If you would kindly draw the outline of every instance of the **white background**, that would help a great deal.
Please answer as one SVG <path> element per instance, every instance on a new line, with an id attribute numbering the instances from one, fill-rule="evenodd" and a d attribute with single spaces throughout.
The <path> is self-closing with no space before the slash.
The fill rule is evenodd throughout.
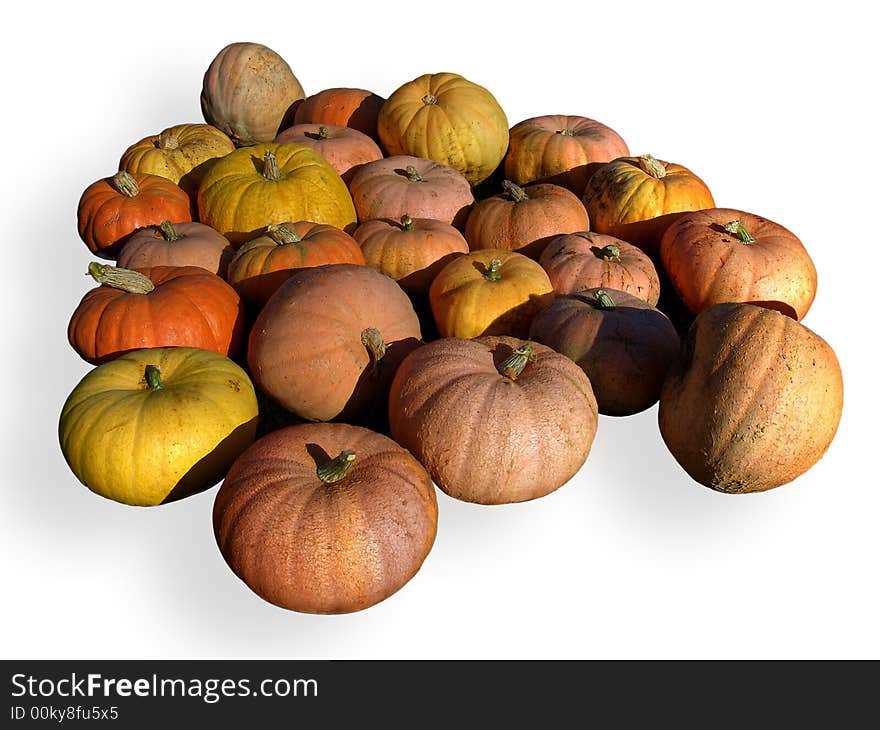
<path id="1" fill-rule="evenodd" d="M 866 3 L 741 3 L 724 10 L 708 2 L 547 3 L 485 2 L 236 3 L 185 4 L 155 1 L 21 6 L 4 17 L 2 36 L 4 169 L 0 178 L 5 271 L 2 295 L 2 491 L 0 495 L 0 654 L 6 658 L 267 657 L 879 657 L 880 481 L 877 477 L 876 274 L 878 265 L 877 44 Z M 419 574 L 394 597 L 360 614 L 328 617 L 294 614 L 263 603 L 229 572 L 214 544 L 210 518 L 215 489 L 176 504 L 152 509 L 127 508 L 92 495 L 68 472 L 57 443 L 57 419 L 64 399 L 88 368 L 66 345 L 66 321 L 91 282 L 83 275 L 90 258 L 75 229 L 75 206 L 85 186 L 112 173 L 129 143 L 176 123 L 200 120 L 201 76 L 220 47 L 237 40 L 262 42 L 285 56 L 309 94 L 330 86 L 366 87 L 385 96 L 421 73 L 453 70 L 491 89 L 513 122 L 551 112 L 598 118 L 621 133 L 634 151 L 685 164 L 709 183 L 718 205 L 748 210 L 781 222 L 801 237 L 820 271 L 818 298 L 804 323 L 831 342 L 843 366 L 847 398 L 838 436 L 822 462 L 793 483 L 763 495 L 721 496 L 692 482 L 668 454 L 656 430 L 656 407 L 630 419 L 601 418 L 592 454 L 576 479 L 549 497 L 523 505 L 490 508 L 458 503 L 441 494 L 438 541 Z"/>

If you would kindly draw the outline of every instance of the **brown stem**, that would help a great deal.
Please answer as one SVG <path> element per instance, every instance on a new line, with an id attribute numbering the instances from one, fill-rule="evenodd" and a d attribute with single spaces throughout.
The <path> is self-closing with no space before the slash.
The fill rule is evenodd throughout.
<path id="1" fill-rule="evenodd" d="M 159 136 L 157 143 L 158 149 L 172 150 L 179 148 L 179 141 L 177 137 L 170 133 L 162 132 Z"/>
<path id="2" fill-rule="evenodd" d="M 405 169 L 405 173 L 409 180 L 413 182 L 423 182 L 424 180 L 414 166 L 408 165 Z"/>
<path id="3" fill-rule="evenodd" d="M 111 179 L 112 187 L 118 192 L 130 198 L 136 197 L 139 193 L 138 185 L 135 179 L 129 172 L 122 170 L 115 174 Z"/>
<path id="4" fill-rule="evenodd" d="M 503 262 L 499 259 L 495 258 L 490 261 L 489 266 L 483 275 L 488 281 L 497 281 L 501 279 L 500 268 Z"/>
<path id="5" fill-rule="evenodd" d="M 643 171 L 658 179 L 662 179 L 667 174 L 664 164 L 649 154 L 638 157 L 639 165 Z"/>
<path id="6" fill-rule="evenodd" d="M 93 261 L 89 265 L 87 274 L 92 276 L 94 280 L 100 284 L 105 285 L 133 294 L 146 294 L 154 290 L 155 286 L 149 278 L 137 271 L 116 267 L 109 264 L 101 264 Z"/>
<path id="7" fill-rule="evenodd" d="M 608 244 L 599 251 L 600 256 L 603 260 L 611 262 L 620 262 L 620 251 L 618 246 L 614 244 Z"/>
<path id="8" fill-rule="evenodd" d="M 361 334 L 361 341 L 369 353 L 372 364 L 372 370 L 374 374 L 379 369 L 381 360 L 386 352 L 386 345 L 379 330 L 372 327 L 370 327 L 363 330 Z"/>
<path id="9" fill-rule="evenodd" d="M 354 451 L 347 449 L 341 452 L 338 456 L 318 466 L 316 472 L 319 479 L 326 484 L 331 484 L 339 481 L 344 478 L 352 467 L 357 456 Z"/>
<path id="10" fill-rule="evenodd" d="M 615 303 L 609 294 L 603 289 L 597 289 L 594 294 L 595 301 L 599 309 L 606 310 L 611 310 L 615 308 Z"/>
<path id="11" fill-rule="evenodd" d="M 271 150 L 266 150 L 264 157 L 264 165 L 262 175 L 267 181 L 278 181 L 282 179 L 282 175 L 275 155 Z"/>
<path id="12" fill-rule="evenodd" d="M 150 364 L 145 367 L 145 380 L 149 390 L 153 391 L 162 389 L 163 385 L 160 378 L 161 373 L 159 368 L 157 366 Z"/>
<path id="13" fill-rule="evenodd" d="M 528 195 L 523 188 L 509 180 L 505 179 L 501 185 L 505 192 L 506 192 L 513 198 L 514 202 L 521 202 L 529 199 Z"/>
<path id="14" fill-rule="evenodd" d="M 267 228 L 267 234 L 277 245 L 281 245 L 300 242 L 302 239 L 295 231 L 284 224 L 270 224 Z"/>
<path id="15" fill-rule="evenodd" d="M 402 225 L 404 230 L 410 231 L 414 230 L 414 223 L 412 218 L 408 214 L 404 214 L 401 218 L 400 221 Z"/>
<path id="16" fill-rule="evenodd" d="M 557 133 L 563 136 L 567 136 L 571 137 L 575 136 L 575 134 L 573 130 L 569 128 L 564 128 L 566 129 L 558 130 Z"/>
<path id="17" fill-rule="evenodd" d="M 167 242 L 172 242 L 180 239 L 181 237 L 171 222 L 166 220 L 158 226 L 163 238 Z"/>
<path id="18" fill-rule="evenodd" d="M 740 220 L 735 220 L 724 225 L 724 229 L 728 232 L 738 237 L 741 243 L 748 244 L 753 243 L 755 239 L 750 235 L 748 231 Z"/>
<path id="19" fill-rule="evenodd" d="M 525 343 L 519 347 L 506 359 L 498 366 L 499 372 L 503 375 L 515 381 L 521 374 L 528 363 L 533 362 L 536 358 L 533 351 L 533 345 L 529 343 Z"/>

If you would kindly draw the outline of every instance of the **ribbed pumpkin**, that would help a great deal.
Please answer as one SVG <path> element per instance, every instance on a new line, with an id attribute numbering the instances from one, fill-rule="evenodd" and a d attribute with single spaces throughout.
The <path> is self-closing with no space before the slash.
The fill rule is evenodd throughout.
<path id="1" fill-rule="evenodd" d="M 386 437 L 363 428 L 342 424 L 304 424 L 286 427 L 260 439 L 236 461 L 217 494 L 212 518 L 217 544 L 231 570 L 261 598 L 284 608 L 307 613 L 336 614 L 357 611 L 382 601 L 406 584 L 418 571 L 433 545 L 437 524 L 436 494 L 426 470 L 404 449 Z"/>
<path id="2" fill-rule="evenodd" d="M 332 226 L 305 221 L 271 224 L 264 234 L 244 244 L 236 253 L 229 266 L 227 279 L 244 300 L 261 308 L 274 293 L 296 270 L 310 267 L 344 263 L 364 265 L 365 261 L 358 242 L 347 233 Z"/>
<path id="3" fill-rule="evenodd" d="M 386 219 L 369 220 L 356 229 L 352 236 L 360 243 L 366 264 L 397 281 L 404 290 L 411 294 L 427 294 L 429 287 L 439 271 L 456 256 L 468 253 L 468 244 L 459 231 L 450 224 L 430 219 L 416 218 L 404 214 L 399 222 Z"/>
<path id="4" fill-rule="evenodd" d="M 399 362 L 410 351 L 419 345 L 421 335 L 418 319 L 406 294 L 392 279 L 364 266 L 337 264 L 297 270 L 271 297 L 256 319 L 250 334 L 247 361 L 255 384 L 282 406 L 306 420 L 349 420 L 361 416 L 371 416 L 384 407 L 388 387 Z"/>
<path id="5" fill-rule="evenodd" d="M 505 192 L 486 198 L 475 205 L 467 219 L 465 236 L 472 250 L 492 248 L 512 250 L 537 259 L 549 241 L 557 235 L 589 229 L 589 217 L 579 198 L 565 188 L 551 184 L 535 184 L 522 188 L 508 180 L 504 180 L 502 186 Z"/>
<path id="6" fill-rule="evenodd" d="M 637 247 L 612 236 L 585 231 L 561 235 L 550 241 L 538 261 L 546 271 L 557 294 L 570 294 L 586 289 L 599 287 L 624 291 L 645 301 L 652 306 L 656 305 L 660 295 L 660 285 L 657 270 L 649 257 Z"/>
<path id="7" fill-rule="evenodd" d="M 254 389 L 245 371 L 228 358 L 200 349 L 177 347 L 140 350 L 128 353 L 89 372 L 74 389 L 63 406 L 59 426 L 60 447 L 69 466 L 78 479 L 96 494 L 128 505 L 149 506 L 166 503 L 209 488 L 224 475 L 236 457 L 253 442 L 257 423 L 257 404 Z"/>
<path id="8" fill-rule="evenodd" d="M 95 182 L 84 191 L 78 204 L 77 219 L 79 235 L 92 253 L 104 258 L 114 258 L 130 234 L 140 228 L 160 224 L 167 219 L 173 222 L 187 222 L 192 220 L 190 199 L 180 187 L 166 178 L 154 175 L 121 171 L 110 177 Z"/>
<path id="9" fill-rule="evenodd" d="M 697 313 L 714 304 L 724 302 L 753 303 L 777 310 L 802 320 L 814 300 L 817 284 L 817 274 L 814 264 L 800 240 L 783 226 L 758 216 L 740 210 L 714 208 L 682 215 L 664 234 L 660 248 L 660 258 L 667 275 L 680 298 L 690 311 Z"/>
<path id="10" fill-rule="evenodd" d="M 509 147 L 504 163 L 505 177 L 520 185 L 538 181 L 561 185 L 579 196 L 583 193 L 589 172 L 601 163 L 629 155 L 628 147 L 619 134 L 609 127 L 595 120 L 580 116 L 554 115 L 545 115 L 524 120 L 511 128 Z"/>
<path id="11" fill-rule="evenodd" d="M 378 143 L 377 119 L 379 111 L 386 99 L 368 90 L 353 88 L 329 88 L 310 96 L 297 106 L 294 117 L 294 124 L 320 124 L 345 126 L 362 132 Z"/>
<path id="12" fill-rule="evenodd" d="M 630 415 L 645 410 L 657 402 L 664 379 L 671 364 L 679 353 L 679 337 L 673 325 L 665 315 L 641 299 L 622 291 L 595 288 L 558 298 L 538 313 L 531 325 L 530 337 L 552 348 L 576 362 L 590 379 L 601 414 L 616 416 Z"/>
<path id="13" fill-rule="evenodd" d="M 381 218 L 398 219 L 405 214 L 418 218 L 431 218 L 463 228 L 474 199 L 470 186 L 460 173 L 449 167 L 432 161 L 409 156 L 394 156 L 366 164 L 354 172 L 349 182 L 352 197 L 359 219 L 363 221 Z"/>
<path id="14" fill-rule="evenodd" d="M 89 267 L 89 274 L 102 285 L 86 293 L 73 314 L 68 327 L 68 341 L 81 357 L 92 363 L 104 362 L 131 350 L 160 347 L 194 347 L 228 355 L 236 353 L 243 329 L 243 309 L 237 293 L 218 276 L 198 267 L 178 267 L 162 266 L 139 270 L 127 270 L 93 262 Z"/>
<path id="15" fill-rule="evenodd" d="M 355 167 L 383 158 L 382 152 L 372 139 L 359 131 L 343 126 L 324 124 L 297 124 L 279 133 L 275 140 L 277 143 L 290 144 L 300 144 L 311 148 L 329 162 L 339 175 L 344 177 Z"/>
<path id="16" fill-rule="evenodd" d="M 409 355 L 399 368 L 392 385 L 389 403 L 391 431 L 395 440 L 414 454 L 424 464 L 438 486 L 454 498 L 485 504 L 519 502 L 544 496 L 563 485 L 580 469 L 589 454 L 597 426 L 597 406 L 588 378 L 571 360 L 542 345 L 508 337 L 483 337 L 472 340 L 445 338 L 428 344 Z"/>
<path id="17" fill-rule="evenodd" d="M 119 267 L 129 269 L 140 269 L 158 266 L 197 266 L 225 278 L 228 264 L 234 252 L 228 240 L 212 228 L 203 224 L 193 222 L 173 224 L 169 221 L 165 221 L 160 225 L 138 230 L 129 238 L 120 251 L 117 261 Z"/>
<path id="18" fill-rule="evenodd" d="M 378 118 L 378 132 L 383 146 L 389 155 L 410 155 L 433 160 L 458 170 L 474 186 L 488 178 L 502 160 L 507 150 L 509 137 L 508 121 L 500 105 L 488 90 L 454 73 L 424 74 L 397 89 L 382 106 Z"/>
<path id="19" fill-rule="evenodd" d="M 301 145 L 270 143 L 239 149 L 215 163 L 203 179 L 198 196 L 199 217 L 202 222 L 218 230 L 236 246 L 260 234 L 270 223 L 305 220 L 331 225 L 342 229 L 356 222 L 355 210 L 345 184 L 333 168 L 313 150 Z"/>
<path id="20" fill-rule="evenodd" d="M 240 42 L 231 44 L 222 49 L 211 63 L 204 76 L 201 97 L 201 107 L 205 120 L 225 133 L 239 146 L 272 141 L 278 132 L 291 122 L 293 105 L 305 96 L 303 89 L 287 62 L 275 52 L 261 44 Z"/>
<path id="21" fill-rule="evenodd" d="M 637 157 L 623 157 L 603 165 L 591 177 L 585 188 L 583 198 L 594 231 L 612 235 L 639 246 L 653 257 L 657 254 L 661 237 L 667 228 L 684 212 L 715 207 L 712 195 L 705 183 L 691 171 L 680 165 L 659 160 L 648 154 Z"/>
<path id="22" fill-rule="evenodd" d="M 547 275 L 537 263 L 519 253 L 497 249 L 488 249 L 473 252 L 453 260 L 436 275 L 429 291 L 430 306 L 441 337 L 473 338 L 481 335 L 506 334 L 526 337 L 532 316 L 552 298 L 553 288 Z"/>
<path id="23" fill-rule="evenodd" d="M 122 156 L 118 168 L 133 173 L 148 173 L 164 177 L 180 185 L 191 197 L 195 197 L 202 178 L 213 161 L 230 153 L 235 148 L 232 140 L 220 130 L 208 124 L 182 124 L 165 129 L 157 135 L 151 135 L 131 145 Z"/>
<path id="24" fill-rule="evenodd" d="M 720 303 L 703 310 L 695 319 L 684 342 L 680 360 L 675 363 L 662 389 L 658 421 L 663 439 L 675 458 L 694 480 L 719 492 L 736 493 L 763 491 L 790 482 L 813 466 L 826 452 L 837 430 L 843 405 L 843 379 L 835 352 L 823 339 L 793 319 L 778 312 L 749 304 Z"/>

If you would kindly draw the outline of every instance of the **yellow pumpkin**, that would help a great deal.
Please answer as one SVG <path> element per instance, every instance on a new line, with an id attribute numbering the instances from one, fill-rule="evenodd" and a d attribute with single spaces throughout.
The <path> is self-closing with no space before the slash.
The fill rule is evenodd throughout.
<path id="1" fill-rule="evenodd" d="M 234 460 L 254 441 L 257 423 L 257 402 L 253 385 L 243 369 L 223 355 L 194 348 L 157 348 L 133 351 L 93 369 L 80 381 L 63 406 L 59 426 L 59 437 L 63 454 L 75 476 L 87 487 L 101 496 L 129 505 L 152 506 L 182 498 L 213 486 L 226 472 Z"/>
<path id="2" fill-rule="evenodd" d="M 553 298 L 553 288 L 548 276 L 538 263 L 519 253 L 501 249 L 485 249 L 458 257 L 445 266 L 436 276 L 429 291 L 430 306 L 441 337 L 456 337 L 469 339 L 483 335 L 508 335 L 526 338 L 532 317 Z"/>
<path id="3" fill-rule="evenodd" d="M 288 221 L 308 221 L 327 224 L 343 229 L 356 223 L 355 208 L 345 183 L 329 163 L 307 146 L 292 144 L 264 143 L 238 149 L 216 162 L 205 175 L 198 192 L 198 208 L 200 221 L 214 228 L 237 246 L 263 233 L 268 225 Z"/>

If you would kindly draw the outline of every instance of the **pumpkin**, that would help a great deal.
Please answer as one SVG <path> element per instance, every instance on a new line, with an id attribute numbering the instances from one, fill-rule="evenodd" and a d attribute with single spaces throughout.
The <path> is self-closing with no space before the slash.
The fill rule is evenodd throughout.
<path id="1" fill-rule="evenodd" d="M 339 175 L 344 177 L 355 167 L 383 158 L 382 152 L 372 139 L 359 131 L 342 126 L 320 124 L 297 124 L 279 133 L 275 140 L 278 143 L 291 144 L 300 144 L 311 148 L 329 162 Z"/>
<path id="2" fill-rule="evenodd" d="M 201 107 L 205 120 L 225 133 L 238 145 L 250 145 L 262 142 L 271 142 L 279 131 L 288 125 L 293 115 L 291 107 L 305 96 L 303 88 L 284 59 L 267 47 L 257 43 L 233 43 L 222 49 L 211 63 L 204 76 L 201 97 Z"/>
<path id="3" fill-rule="evenodd" d="M 665 315 L 641 299 L 623 291 L 593 287 L 572 295 L 559 297 L 537 314 L 531 325 L 530 337 L 550 347 L 573 360 L 584 370 L 592 385 L 601 414 L 614 416 L 626 416 L 645 410 L 657 402 L 666 373 L 679 351 L 679 339 L 676 329 Z"/>
<path id="4" fill-rule="evenodd" d="M 343 424 L 299 424 L 282 429 L 262 438 L 237 459 L 216 495 L 213 514 L 214 531 L 219 549 L 232 571 L 262 599 L 284 608 L 307 613 L 336 614 L 357 611 L 382 601 L 406 584 L 418 571 L 434 543 L 437 525 L 437 498 L 429 476 L 412 455 L 385 436 L 360 427 Z"/>
<path id="5" fill-rule="evenodd" d="M 330 164 L 314 151 L 302 145 L 270 143 L 236 150 L 214 164 L 204 177 L 198 195 L 199 218 L 202 222 L 216 229 L 237 246 L 261 233 L 269 224 L 290 221 L 306 220 L 331 225 L 342 229 L 356 222 L 355 210 L 345 184 Z"/>
<path id="6" fill-rule="evenodd" d="M 589 229 L 589 220 L 586 210 L 577 196 L 560 186 L 549 184 L 537 184 L 522 188 L 507 179 L 501 184 L 505 192 L 486 198 L 475 205 L 467 219 L 465 236 L 472 250 L 492 248 L 512 250 L 537 259 L 551 238 L 560 234 Z"/>
<path id="7" fill-rule="evenodd" d="M 500 105 L 488 90 L 454 73 L 424 74 L 397 89 L 381 107 L 378 117 L 378 132 L 382 144 L 389 155 L 409 155 L 433 160 L 458 170 L 472 186 L 487 179 L 501 162 L 507 150 L 509 137 L 508 121 Z"/>
<path id="8" fill-rule="evenodd" d="M 265 234 L 246 243 L 239 249 L 230 263 L 227 278 L 229 282 L 244 300 L 261 308 L 273 293 L 298 269 L 323 265 L 345 263 L 364 265 L 365 261 L 358 242 L 345 232 L 332 226 L 305 221 L 269 225 Z"/>
<path id="9" fill-rule="evenodd" d="M 441 337 L 473 338 L 482 335 L 504 334 L 525 337 L 533 315 L 552 298 L 552 284 L 543 269 L 535 262 L 519 253 L 497 249 L 485 249 L 458 257 L 447 264 L 435 277 L 429 291 L 430 306 Z"/>
<path id="10" fill-rule="evenodd" d="M 165 178 L 154 175 L 121 171 L 112 176 L 93 183 L 83 192 L 78 205 L 77 220 L 79 235 L 92 253 L 104 258 L 115 258 L 122 245 L 131 233 L 140 228 L 160 224 L 167 219 L 176 222 L 188 222 L 192 220 L 189 197 L 179 186 Z"/>
<path id="11" fill-rule="evenodd" d="M 800 240 L 783 226 L 761 217 L 736 209 L 714 208 L 685 214 L 668 228 L 661 241 L 660 258 L 664 268 L 681 301 L 695 314 L 719 302 L 748 302 L 775 309 L 801 320 L 805 316 L 816 296 L 817 274 L 814 264 Z"/>
<path id="12" fill-rule="evenodd" d="M 353 236 L 360 243 L 366 264 L 397 281 L 404 290 L 411 294 L 426 294 L 435 276 L 450 260 L 469 251 L 467 241 L 456 228 L 449 224 L 431 219 L 413 218 L 405 214 L 398 222 L 386 219 L 378 219 L 365 222 L 354 231 Z"/>
<path id="13" fill-rule="evenodd" d="M 161 266 L 139 270 L 128 270 L 92 262 L 87 271 L 101 286 L 87 292 L 74 312 L 68 327 L 68 339 L 74 350 L 84 359 L 93 363 L 105 362 L 131 350 L 160 347 L 195 347 L 227 355 L 236 353 L 243 329 L 243 309 L 238 296 L 232 288 L 218 276 L 196 266 L 179 267 Z"/>
<path id="14" fill-rule="evenodd" d="M 509 147 L 504 163 L 504 176 L 520 186 L 539 181 L 561 185 L 579 196 L 583 193 L 589 175 L 599 164 L 630 155 L 628 147 L 619 134 L 609 127 L 599 122 L 582 116 L 546 115 L 527 119 L 511 127 Z"/>
<path id="15" fill-rule="evenodd" d="M 662 388 L 658 422 L 665 443 L 677 461 L 696 482 L 723 493 L 741 493 L 763 491 L 790 482 L 813 466 L 827 450 L 838 428 L 843 404 L 843 380 L 837 357 L 828 342 L 792 318 L 773 310 L 749 304 L 720 303 L 703 310 L 695 319 L 683 344 L 681 356 L 674 364 Z"/>
<path id="16" fill-rule="evenodd" d="M 656 256 L 661 238 L 667 227 L 684 212 L 714 207 L 711 191 L 700 178 L 683 166 L 658 160 L 649 155 L 637 157 L 623 157 L 603 165 L 590 178 L 584 191 L 583 198 L 594 231 L 615 236 L 638 246 L 651 255 Z"/>
<path id="17" fill-rule="evenodd" d="M 595 287 L 620 290 L 636 296 L 653 306 L 657 304 L 660 294 L 660 286 L 658 273 L 650 258 L 637 247 L 612 236 L 585 231 L 580 231 L 576 233 L 558 236 L 551 240 L 541 255 L 539 262 L 546 272 L 557 294 L 569 294 Z"/>
<path id="18" fill-rule="evenodd" d="M 588 378 L 571 360 L 540 344 L 507 337 L 482 337 L 472 340 L 449 338 L 438 340 L 416 350 L 403 361 L 392 384 L 389 400 L 389 417 L 393 439 L 416 456 L 440 488 L 454 498 L 485 504 L 520 502 L 545 496 L 567 482 L 584 463 L 589 454 L 597 426 L 597 405 Z"/>
<path id="19" fill-rule="evenodd" d="M 216 159 L 230 153 L 235 148 L 232 140 L 217 128 L 207 124 L 182 124 L 165 129 L 157 135 L 151 135 L 130 146 L 122 156 L 119 165 L 120 170 L 153 174 L 166 178 L 178 184 L 194 199 L 205 171 Z"/>
<path id="20" fill-rule="evenodd" d="M 368 90 L 353 88 L 329 88 L 307 97 L 295 110 L 294 124 L 319 124 L 345 126 L 362 132 L 378 143 L 377 120 L 379 111 L 386 99 Z"/>
<path id="21" fill-rule="evenodd" d="M 463 228 L 474 199 L 470 186 L 460 173 L 449 167 L 432 161 L 409 156 L 394 156 L 366 164 L 356 170 L 349 181 L 350 189 L 359 220 L 363 221 L 381 218 L 398 219 L 405 214 L 418 218 L 429 218 L 452 224 L 459 228 Z"/>
<path id="22" fill-rule="evenodd" d="M 120 252 L 117 261 L 119 267 L 129 269 L 141 269 L 159 266 L 198 266 L 222 277 L 226 276 L 227 265 L 234 251 L 228 240 L 212 228 L 203 224 L 190 222 L 174 224 L 165 220 L 161 225 L 138 230 L 130 236 Z"/>
<path id="23" fill-rule="evenodd" d="M 401 359 L 418 345 L 421 336 L 418 319 L 406 294 L 392 279 L 364 266 L 338 264 L 298 270 L 283 283 L 262 309 L 251 330 L 248 346 L 247 360 L 255 385 L 281 405 L 306 420 L 327 421 L 334 419 L 346 421 L 361 416 L 372 416 L 378 410 L 383 409 L 390 381 Z"/>
<path id="24" fill-rule="evenodd" d="M 237 456 L 253 442 L 257 423 L 257 403 L 253 386 L 244 370 L 226 357 L 201 349 L 180 347 L 136 350 L 92 369 L 76 386 L 64 404 L 59 421 L 59 438 L 65 459 L 78 480 L 98 495 L 129 505 L 152 506 L 170 502 L 207 489 L 221 479 Z"/>

